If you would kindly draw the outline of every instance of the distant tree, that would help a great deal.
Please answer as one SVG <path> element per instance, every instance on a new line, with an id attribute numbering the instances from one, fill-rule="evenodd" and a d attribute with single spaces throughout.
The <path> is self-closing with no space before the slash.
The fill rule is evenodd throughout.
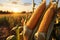
<path id="1" fill-rule="evenodd" d="M 26 11 L 22 11 L 21 13 L 26 13 Z"/>

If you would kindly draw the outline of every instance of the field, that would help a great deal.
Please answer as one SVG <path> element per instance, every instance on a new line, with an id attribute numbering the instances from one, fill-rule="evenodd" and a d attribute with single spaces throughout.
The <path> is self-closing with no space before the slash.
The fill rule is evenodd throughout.
<path id="1" fill-rule="evenodd" d="M 0 32 L 4 31 L 2 34 L 0 33 L 0 35 L 2 35 L 0 36 L 0 39 L 2 39 L 3 37 L 6 37 L 7 34 L 12 35 L 13 34 L 15 35 L 15 31 L 14 32 L 11 32 L 11 29 L 17 25 L 19 26 L 23 26 L 25 21 L 27 22 L 27 20 L 29 20 L 29 18 L 31 17 L 31 13 L 13 13 L 13 14 L 0 14 Z M 12 33 L 7 33 L 7 30 L 5 30 L 5 26 L 6 26 L 6 28 L 8 27 L 8 31 Z M 19 35 L 18 33 L 17 35 Z M 1 36 L 3 36 L 2 38 Z M 1 27 L 1 26 L 3 26 Z M 8 24 L 9 24 L 9 25 Z M 3 29 L 3 30 L 2 30 Z M 9 29 L 10 29 L 10 30 Z M 18 31 L 17 32 L 18 32 Z M 4 33 L 4 34 L 3 33 Z M 3 40 L 4 40 L 4 39 Z"/>

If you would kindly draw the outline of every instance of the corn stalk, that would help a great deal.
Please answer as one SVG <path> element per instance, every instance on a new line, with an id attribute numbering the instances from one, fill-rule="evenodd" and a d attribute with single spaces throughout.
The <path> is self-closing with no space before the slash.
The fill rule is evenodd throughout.
<path id="1" fill-rule="evenodd" d="M 20 40 L 19 29 L 18 25 L 16 31 L 16 39 L 19 40 Z"/>

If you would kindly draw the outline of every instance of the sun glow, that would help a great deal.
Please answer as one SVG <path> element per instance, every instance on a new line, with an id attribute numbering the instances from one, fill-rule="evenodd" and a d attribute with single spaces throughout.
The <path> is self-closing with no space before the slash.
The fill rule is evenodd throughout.
<path id="1" fill-rule="evenodd" d="M 15 12 L 20 12 L 18 8 L 13 8 L 12 11 Z"/>

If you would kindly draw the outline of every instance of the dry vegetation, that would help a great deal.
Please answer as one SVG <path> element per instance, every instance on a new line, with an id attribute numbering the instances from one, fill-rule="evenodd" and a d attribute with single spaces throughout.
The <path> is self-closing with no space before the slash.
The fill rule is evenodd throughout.
<path id="1" fill-rule="evenodd" d="M 24 21 L 29 19 L 31 15 L 31 13 L 17 13 L 19 14 L 15 13 L 11 13 L 13 14 L 0 14 L 0 20 L 7 20 L 8 21 L 10 25 L 9 24 L 9 29 L 11 29 L 17 25 L 22 26 L 23 26 L 23 23 Z M 0 39 L 2 40 L 1 37 Z M 7 24 L 6 23 L 6 25 L 7 25 Z M 2 26 L 3 26 L 3 25 L 2 24 Z M 1 31 L 1 30 L 0 29 L 0 31 Z M 11 31 L 11 33 L 12 33 L 12 32 Z M 13 34 L 14 34 L 14 33 L 13 32 Z M 4 40 L 4 39 L 3 38 L 3 40 Z"/>

